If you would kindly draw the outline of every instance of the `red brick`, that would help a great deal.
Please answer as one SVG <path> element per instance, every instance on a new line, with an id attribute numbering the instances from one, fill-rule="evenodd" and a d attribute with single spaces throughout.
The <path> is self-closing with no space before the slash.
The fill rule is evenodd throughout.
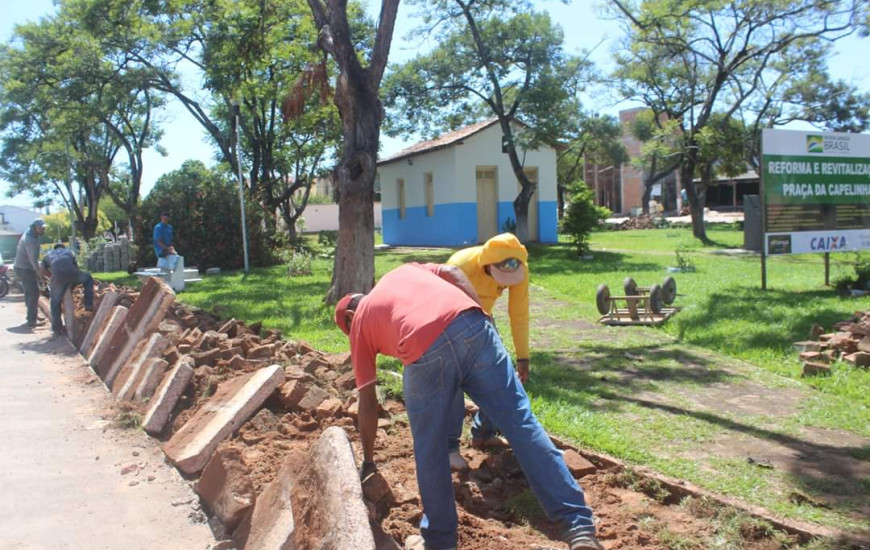
<path id="1" fill-rule="evenodd" d="M 335 398 L 327 398 L 317 406 L 315 411 L 315 415 L 318 420 L 322 420 L 336 417 L 341 413 L 342 407 L 342 402 Z"/>
<path id="2" fill-rule="evenodd" d="M 297 407 L 302 410 L 306 410 L 310 411 L 315 409 L 324 401 L 330 397 L 324 390 L 317 386 L 312 385 L 308 389 L 302 399 L 297 403 Z"/>
<path id="3" fill-rule="evenodd" d="M 251 348 L 246 354 L 246 358 L 250 359 L 267 358 L 272 357 L 274 354 L 276 346 L 273 344 L 267 344 Z"/>
<path id="4" fill-rule="evenodd" d="M 870 366 L 870 353 L 865 352 L 861 351 L 857 351 L 857 352 L 850 354 L 844 356 L 844 361 L 848 362 L 856 366 L 866 367 Z"/>
<path id="5" fill-rule="evenodd" d="M 803 371 L 802 376 L 812 376 L 821 375 L 826 376 L 832 374 L 829 366 L 825 364 L 820 363 L 806 362 L 803 366 Z"/>
<path id="6" fill-rule="evenodd" d="M 351 371 L 341 375 L 335 379 L 335 385 L 341 388 L 349 391 L 355 388 L 355 378 L 354 373 Z"/>
<path id="7" fill-rule="evenodd" d="M 298 379 L 296 380 L 291 380 L 283 384 L 279 390 L 280 399 L 283 405 L 288 408 L 295 408 L 306 394 L 308 389 L 307 385 Z"/>
<path id="8" fill-rule="evenodd" d="M 596 471 L 596 467 L 578 453 L 572 449 L 568 449 L 563 452 L 563 457 L 569 470 L 574 477 L 579 479 Z"/>
<path id="9" fill-rule="evenodd" d="M 207 365 L 214 365 L 220 355 L 221 350 L 216 348 L 207 351 L 196 353 L 191 354 L 195 362 L 196 366 Z"/>

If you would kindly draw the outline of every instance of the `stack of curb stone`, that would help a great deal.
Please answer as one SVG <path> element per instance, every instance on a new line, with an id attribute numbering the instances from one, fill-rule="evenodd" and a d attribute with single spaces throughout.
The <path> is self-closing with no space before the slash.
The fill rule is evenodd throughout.
<path id="1" fill-rule="evenodd" d="M 152 436 L 164 439 L 162 447 L 168 459 L 187 477 L 200 477 L 195 486 L 206 508 L 222 522 L 218 529 L 233 539 L 236 549 L 266 550 L 296 547 L 299 529 L 312 530 L 306 523 L 328 526 L 330 537 L 323 550 L 376 549 L 347 431 L 333 424 L 353 425 L 346 411 L 356 403 L 351 393 L 354 385 L 348 354 L 329 356 L 316 351 L 304 343 L 282 341 L 278 331 L 266 331 L 266 337 L 259 336 L 260 328 L 233 319 L 219 325 L 212 316 L 174 303 L 175 294 L 162 279 L 149 278 L 138 293 L 102 284 L 96 290 L 94 314 L 77 309 L 67 335 L 116 399 L 143 413 L 143 428 Z M 318 467 L 305 473 L 316 480 L 316 497 L 317 509 L 306 509 L 304 518 L 294 518 L 292 505 L 299 467 L 286 461 L 271 481 L 254 491 L 248 476 L 256 464 L 234 469 L 230 438 L 242 428 L 274 413 L 264 406 L 269 401 L 271 409 L 282 409 L 324 429 L 298 462 Z M 81 290 L 76 291 L 76 305 L 81 305 Z M 327 381 L 328 387 L 319 387 L 314 380 Z M 40 304 L 47 311 L 47 299 Z M 310 490 L 310 479 L 303 484 Z"/>
<path id="2" fill-rule="evenodd" d="M 824 333 L 824 329 L 818 325 L 814 326 L 811 336 L 816 339 L 807 341 L 795 342 L 794 346 L 800 353 L 800 358 L 803 362 L 803 376 L 824 375 L 831 375 L 830 363 L 839 360 L 858 366 L 866 368 L 870 367 L 870 310 L 855 312 L 852 318 L 835 324 L 833 328 L 836 332 Z"/>
<path id="3" fill-rule="evenodd" d="M 130 245 L 129 240 L 123 236 L 113 243 L 105 243 L 101 244 L 86 257 L 85 262 L 87 271 L 92 272 L 110 272 L 126 270 L 130 262 Z"/>

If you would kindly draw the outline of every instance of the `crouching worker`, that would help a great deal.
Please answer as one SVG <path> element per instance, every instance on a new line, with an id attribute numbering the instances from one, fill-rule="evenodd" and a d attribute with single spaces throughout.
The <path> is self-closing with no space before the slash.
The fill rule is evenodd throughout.
<path id="1" fill-rule="evenodd" d="M 447 550 L 456 548 L 458 523 L 448 452 L 448 436 L 452 422 L 451 408 L 457 391 L 462 390 L 472 398 L 510 443 L 530 485 L 550 519 L 561 524 L 570 550 L 602 549 L 596 539 L 592 512 L 585 502 L 584 493 L 569 472 L 561 455 L 531 411 L 529 400 L 514 371 L 511 360 L 491 322 L 478 303 L 476 293 L 465 275 L 455 266 L 431 264 L 406 264 L 384 275 L 368 295 L 349 294 L 336 304 L 335 323 L 349 336 L 353 368 L 359 395 L 359 427 L 364 459 L 360 472 L 362 481 L 375 471 L 374 444 L 377 426 L 376 357 L 379 353 L 400 359 L 404 366 L 403 389 L 413 440 L 417 476 L 424 512 L 421 522 L 421 535 L 407 538 L 406 550 Z"/>
<path id="2" fill-rule="evenodd" d="M 61 306 L 65 292 L 72 286 L 80 283 L 83 287 L 85 306 L 86 311 L 92 311 L 94 298 L 93 285 L 93 279 L 90 273 L 78 269 L 74 253 L 66 248 L 63 244 L 59 243 L 42 260 L 43 267 L 50 272 L 50 302 L 52 329 L 56 335 L 63 333 L 63 324 L 61 318 Z"/>

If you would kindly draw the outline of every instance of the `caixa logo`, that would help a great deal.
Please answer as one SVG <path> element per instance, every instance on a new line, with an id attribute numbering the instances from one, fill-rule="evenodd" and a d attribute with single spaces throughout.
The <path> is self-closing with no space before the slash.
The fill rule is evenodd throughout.
<path id="1" fill-rule="evenodd" d="M 810 242 L 811 251 L 831 251 L 842 250 L 846 248 L 846 237 L 842 235 L 838 236 L 818 237 L 813 237 Z"/>

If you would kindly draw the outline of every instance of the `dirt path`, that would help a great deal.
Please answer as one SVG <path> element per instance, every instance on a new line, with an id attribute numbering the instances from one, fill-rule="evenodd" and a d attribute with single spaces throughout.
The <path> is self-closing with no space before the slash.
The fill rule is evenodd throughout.
<path id="1" fill-rule="evenodd" d="M 195 495 L 174 469 L 166 464 L 156 443 L 139 431 L 114 428 L 103 413 L 113 405 L 109 395 L 66 339 L 53 339 L 49 329 L 43 327 L 33 332 L 20 325 L 26 315 L 20 294 L 0 299 L 0 478 L 0 548 L 11 549 L 207 550 L 215 542 Z"/>

